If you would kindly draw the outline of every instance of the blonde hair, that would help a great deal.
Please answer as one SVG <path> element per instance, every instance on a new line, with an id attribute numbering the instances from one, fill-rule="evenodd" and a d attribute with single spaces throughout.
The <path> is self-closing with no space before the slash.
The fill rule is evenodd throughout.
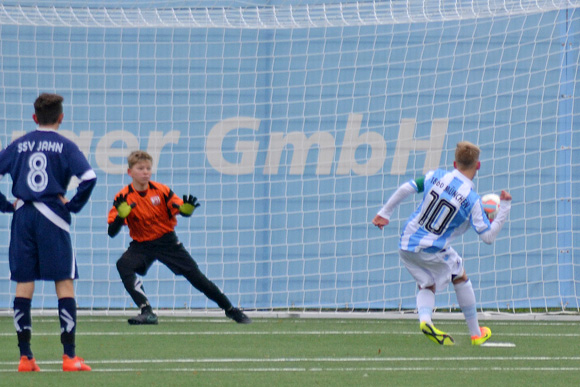
<path id="1" fill-rule="evenodd" d="M 464 170 L 472 168 L 476 165 L 479 160 L 480 152 L 480 148 L 472 143 L 467 141 L 463 141 L 458 143 L 456 148 L 455 155 L 455 160 L 458 166 L 458 169 Z"/>
<path id="2" fill-rule="evenodd" d="M 131 153 L 127 158 L 128 162 L 128 167 L 131 168 L 137 163 L 141 161 L 146 161 L 153 162 L 153 157 L 146 152 L 141 150 L 137 150 L 132 152 Z"/>

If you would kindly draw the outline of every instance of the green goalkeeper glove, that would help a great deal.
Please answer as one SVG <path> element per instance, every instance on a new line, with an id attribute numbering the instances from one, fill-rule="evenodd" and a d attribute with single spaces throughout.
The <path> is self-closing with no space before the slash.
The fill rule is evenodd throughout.
<path id="1" fill-rule="evenodd" d="M 113 204 L 115 208 L 116 208 L 118 212 L 118 216 L 123 219 L 127 218 L 131 211 L 135 206 L 136 204 L 134 203 L 130 205 L 128 204 L 126 200 L 127 199 L 127 195 L 128 194 L 124 195 L 120 194 L 115 200 Z"/>
<path id="2" fill-rule="evenodd" d="M 193 195 L 186 196 L 188 195 L 183 195 L 183 200 L 184 204 L 180 205 L 174 203 L 173 206 L 174 208 L 178 208 L 181 215 L 187 217 L 191 216 L 197 207 L 201 206 L 199 205 L 201 204 L 197 203 L 197 198 L 192 196 Z"/>

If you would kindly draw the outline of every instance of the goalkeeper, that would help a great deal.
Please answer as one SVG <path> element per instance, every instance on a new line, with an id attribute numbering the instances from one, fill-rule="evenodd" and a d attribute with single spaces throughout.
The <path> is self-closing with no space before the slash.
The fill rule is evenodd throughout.
<path id="1" fill-rule="evenodd" d="M 177 224 L 176 215 L 190 217 L 199 205 L 196 198 L 190 195 L 182 200 L 174 194 L 170 188 L 163 184 L 150 180 L 152 172 L 152 157 L 144 151 L 133 151 L 128 158 L 128 174 L 132 179 L 132 183 L 125 187 L 115 196 L 114 203 L 108 214 L 108 234 L 111 238 L 118 234 L 123 225 L 128 225 L 130 235 L 133 240 L 126 251 L 117 262 L 117 268 L 125 288 L 137 306 L 141 308 L 141 314 L 128 320 L 130 325 L 151 324 L 158 324 L 158 319 L 151 306 L 145 293 L 142 282 L 137 275 L 144 276 L 153 263 L 158 260 L 169 268 L 174 274 L 183 276 L 197 289 L 203 293 L 225 311 L 226 316 L 239 323 L 251 323 L 251 319 L 239 309 L 234 307 L 223 292 L 201 272 L 197 264 L 177 238 L 174 229 Z"/>
<path id="2" fill-rule="evenodd" d="M 437 289 L 445 289 L 451 281 L 471 335 L 472 345 L 481 345 L 491 337 L 491 330 L 486 327 L 479 327 L 474 291 L 465 271 L 462 258 L 449 244 L 455 238 L 465 233 L 471 226 L 484 242 L 490 244 L 494 241 L 507 218 L 511 207 L 511 195 L 505 191 L 501 192 L 499 213 L 491 225 L 485 214 L 480 196 L 476 193 L 473 179 L 480 167 L 480 149 L 470 142 L 464 141 L 457 144 L 453 172 L 440 169 L 428 172 L 425 177 L 405 183 L 398 188 L 371 222 L 380 229 L 389 224 L 390 217 L 395 209 L 405 198 L 414 193 L 423 193 L 423 199 L 419 206 L 409 218 L 402 231 L 399 246 L 399 255 L 402 262 L 418 284 L 417 305 L 421 331 L 431 340 L 442 345 L 453 345 L 454 341 L 451 336 L 435 328 L 431 319 L 435 301 L 435 293 Z"/>

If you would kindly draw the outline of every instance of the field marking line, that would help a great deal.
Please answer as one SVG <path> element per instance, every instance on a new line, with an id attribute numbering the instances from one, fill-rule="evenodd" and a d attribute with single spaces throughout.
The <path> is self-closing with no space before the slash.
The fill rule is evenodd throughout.
<path id="1" fill-rule="evenodd" d="M 103 369 L 95 368 L 90 372 L 104 372 L 108 373 L 121 372 L 184 372 L 192 373 L 203 372 L 221 372 L 225 373 L 254 372 L 272 373 L 289 372 L 398 372 L 425 372 L 456 371 L 460 372 L 468 371 L 472 372 L 483 371 L 509 372 L 520 371 L 530 372 L 534 371 L 538 372 L 575 372 L 580 371 L 580 367 L 452 367 L 443 369 L 439 367 L 337 367 L 326 367 L 328 368 L 314 367 L 309 368 L 303 367 L 263 368 L 258 367 L 240 368 L 173 368 L 105 368 Z M 0 373 L 17 373 L 17 369 L 0 369 Z M 62 372 L 62 369 L 49 369 L 43 368 L 41 372 Z"/>
<path id="2" fill-rule="evenodd" d="M 347 330 L 343 331 L 337 330 L 295 331 L 291 332 L 287 331 L 203 331 L 189 332 L 167 331 L 143 331 L 139 330 L 131 332 L 77 332 L 77 336 L 157 336 L 212 336 L 216 335 L 223 336 L 229 335 L 234 336 L 253 336 L 257 335 L 264 336 L 299 336 L 322 335 L 383 335 L 387 336 L 398 335 L 408 335 L 421 334 L 421 331 L 367 331 Z M 513 333 L 502 333 L 498 336 L 507 337 L 580 337 L 580 333 L 531 333 L 515 332 Z M 52 332 L 34 332 L 32 336 L 55 336 L 61 334 L 56 330 Z M 10 337 L 15 336 L 15 332 L 0 332 L 0 337 Z M 447 331 L 448 333 L 460 335 L 460 332 Z"/>
<path id="3" fill-rule="evenodd" d="M 482 344 L 479 346 L 484 347 L 497 347 L 512 348 L 517 346 L 513 343 L 505 342 L 486 342 Z"/>
<path id="4" fill-rule="evenodd" d="M 184 323 L 189 324 L 193 323 L 232 324 L 231 320 L 224 317 L 200 317 L 196 316 L 186 317 L 181 316 L 177 317 L 160 315 L 161 322 L 174 323 Z M 574 326 L 578 326 L 578 321 L 555 321 L 551 322 L 541 321 L 527 321 L 523 320 L 509 321 L 503 321 L 490 319 L 485 322 L 491 322 L 495 326 Z M 312 324 L 314 319 L 306 318 L 280 318 L 252 316 L 254 324 L 272 324 L 273 321 L 290 321 L 294 324 Z M 126 323 L 127 318 L 133 315 L 126 316 L 106 316 L 101 318 L 92 316 L 79 316 L 79 321 L 83 323 Z M 34 317 L 34 323 L 42 323 L 53 324 L 59 318 L 56 314 L 52 317 Z M 336 319 L 331 319 L 333 324 L 359 324 L 361 319 Z M 452 325 L 458 325 L 462 326 L 466 323 L 462 320 L 441 320 L 438 324 L 447 326 Z M 382 319 L 364 319 L 363 323 L 366 325 L 379 325 L 386 324 L 386 320 Z M 390 324 L 405 325 L 409 323 L 408 319 L 400 320 L 388 320 Z M 0 316 L 0 322 L 4 316 L 9 320 L 14 319 L 12 315 Z M 318 319 L 325 323 L 330 320 L 328 318 Z M 250 311 L 248 315 L 253 315 Z"/>
<path id="5" fill-rule="evenodd" d="M 543 361 L 580 361 L 580 356 L 559 356 L 555 357 L 547 356 L 490 356 L 486 357 L 468 356 L 455 357 L 449 356 L 447 357 L 341 357 L 337 358 L 327 357 L 321 357 L 307 358 L 303 357 L 291 358 L 207 358 L 171 359 L 121 359 L 99 360 L 91 360 L 90 364 L 151 364 L 180 363 L 184 364 L 191 363 L 195 364 L 214 363 L 286 363 L 317 362 L 323 363 L 364 362 L 380 363 L 393 362 L 409 362 L 436 361 Z M 60 365 L 62 361 L 36 361 L 40 365 Z M 17 365 L 19 361 L 0 361 L 0 365 Z"/>

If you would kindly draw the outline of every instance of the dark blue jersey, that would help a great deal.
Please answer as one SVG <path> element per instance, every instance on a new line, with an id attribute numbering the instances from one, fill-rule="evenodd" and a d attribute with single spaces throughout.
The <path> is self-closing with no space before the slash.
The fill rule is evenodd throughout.
<path id="1" fill-rule="evenodd" d="M 12 192 L 15 197 L 25 202 L 37 202 L 44 203 L 63 219 L 70 223 L 70 212 L 76 213 L 86 204 L 96 183 L 96 176 L 88 162 L 76 144 L 51 129 L 40 128 L 15 140 L 5 149 L 0 152 L 0 175 L 10 174 L 13 182 Z M 79 178 L 80 182 L 74 197 L 64 206 L 58 196 L 65 195 L 72 176 Z"/>

